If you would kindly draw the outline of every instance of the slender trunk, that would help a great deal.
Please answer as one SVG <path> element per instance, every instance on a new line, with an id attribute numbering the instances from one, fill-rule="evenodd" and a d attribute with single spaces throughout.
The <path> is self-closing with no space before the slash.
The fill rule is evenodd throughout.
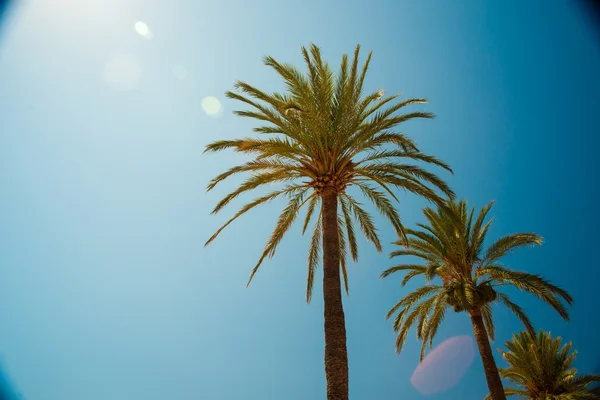
<path id="1" fill-rule="evenodd" d="M 472 322 L 475 337 L 479 350 L 483 365 L 488 386 L 492 400 L 506 400 L 506 398 L 500 376 L 493 355 L 488 336 L 481 313 L 480 308 L 476 307 L 468 312 Z"/>
<path id="2" fill-rule="evenodd" d="M 323 282 L 324 304 L 325 358 L 325 369 L 327 385 L 327 400 L 348 400 L 348 363 L 346 341 L 345 319 L 342 301 L 340 270 L 339 236 L 338 227 L 338 214 L 337 210 L 338 204 L 337 194 L 331 190 L 326 190 L 322 198 L 323 203 L 322 216 L 323 238 L 323 265 L 324 273 Z"/>

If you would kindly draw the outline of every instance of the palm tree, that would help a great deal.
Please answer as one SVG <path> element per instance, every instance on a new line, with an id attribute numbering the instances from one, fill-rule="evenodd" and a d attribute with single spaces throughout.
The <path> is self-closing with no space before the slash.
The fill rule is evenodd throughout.
<path id="1" fill-rule="evenodd" d="M 436 211 L 427 207 L 423 212 L 429 224 L 417 224 L 422 230 L 407 230 L 408 240 L 396 242 L 404 248 L 393 252 L 390 257 L 403 256 L 416 256 L 426 264 L 401 264 L 384 271 L 382 277 L 401 271 L 407 272 L 402 282 L 403 286 L 414 276 L 423 275 L 427 283 L 401 299 L 387 314 L 387 319 L 397 313 L 393 326 L 397 334 L 396 351 L 401 352 L 408 330 L 416 323 L 417 338 L 422 341 L 421 360 L 424 355 L 428 342 L 431 349 L 433 339 L 449 307 L 453 308 L 455 312 L 467 312 L 470 317 L 491 395 L 494 400 L 505 399 L 502 383 L 493 356 L 488 338 L 494 341 L 494 329 L 491 304 L 498 303 L 504 305 L 518 317 L 529 331 L 533 332 L 532 324 L 523 309 L 512 301 L 508 295 L 497 290 L 505 286 L 512 286 L 536 296 L 554 308 L 566 321 L 570 316 L 560 297 L 570 305 L 573 300 L 568 293 L 537 275 L 508 269 L 500 264 L 501 258 L 522 247 L 541 245 L 543 239 L 535 233 L 520 233 L 504 236 L 492 244 L 484 251 L 484 242 L 492 221 L 483 224 L 493 202 L 482 208 L 478 216 L 474 216 L 474 209 L 467 211 L 467 202 L 449 200 L 447 205 L 439 206 Z M 436 278 L 440 278 L 441 284 L 431 283 Z"/>
<path id="2" fill-rule="evenodd" d="M 571 341 L 561 347 L 561 337 L 552 338 L 551 333 L 540 330 L 537 335 L 526 332 L 514 334 L 512 340 L 504 343 L 508 351 L 499 350 L 510 367 L 500 370 L 501 376 L 517 385 L 517 388 L 505 388 L 506 396 L 517 395 L 524 396 L 532 400 L 569 400 L 600 399 L 600 393 L 588 386 L 600 381 L 600 375 L 577 375 L 577 370 L 571 366 L 577 354 L 572 348 Z"/>
<path id="3" fill-rule="evenodd" d="M 397 101 L 398 95 L 384 96 L 382 90 L 363 96 L 363 84 L 371 57 L 359 69 L 359 45 L 350 63 L 347 55 L 343 55 L 339 72 L 335 77 L 327 63 L 322 60 L 319 48 L 311 44 L 310 51 L 303 47 L 302 51 L 308 72 L 304 74 L 291 65 L 280 63 L 271 57 L 264 57 L 264 63 L 276 71 L 286 84 L 286 93 L 267 93 L 239 80 L 234 86 L 240 93 L 227 92 L 226 96 L 252 107 L 250 111 L 234 111 L 237 115 L 254 119 L 265 125 L 253 129 L 260 136 L 217 141 L 207 146 L 205 153 L 231 149 L 252 156 L 250 161 L 233 167 L 210 181 L 208 190 L 235 174 L 247 173 L 251 174 L 239 187 L 224 197 L 213 210 L 214 215 L 235 198 L 246 192 L 271 183 L 284 184 L 283 188 L 262 195 L 244 206 L 215 233 L 205 244 L 212 242 L 224 228 L 239 217 L 259 205 L 268 203 L 277 197 L 286 197 L 288 201 L 276 224 L 275 228 L 250 276 L 248 285 L 265 258 L 273 256 L 279 244 L 305 205 L 307 210 L 303 226 L 303 234 L 316 216 L 308 257 L 307 301 L 310 302 L 315 271 L 322 257 L 323 275 L 325 350 L 325 365 L 328 399 L 348 399 L 348 369 L 344 312 L 342 304 L 340 269 L 347 292 L 346 257 L 348 249 L 353 260 L 359 259 L 355 223 L 380 252 L 381 242 L 371 216 L 347 189 L 353 187 L 375 206 L 389 221 L 399 236 L 404 236 L 404 228 L 392 202 L 398 198 L 392 189 L 402 188 L 432 201 L 443 201 L 436 193 L 436 188 L 448 196 L 454 195 L 446 183 L 437 176 L 414 164 L 418 162 L 439 166 L 451 172 L 449 166 L 433 157 L 422 153 L 410 138 L 394 130 L 399 124 L 412 119 L 434 117 L 430 112 L 414 112 L 398 114 L 407 105 L 427 103 L 423 98 Z"/>

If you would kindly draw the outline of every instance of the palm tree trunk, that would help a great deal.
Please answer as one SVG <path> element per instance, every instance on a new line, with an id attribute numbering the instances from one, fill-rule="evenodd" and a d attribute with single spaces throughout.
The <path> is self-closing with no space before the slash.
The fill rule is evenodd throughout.
<path id="1" fill-rule="evenodd" d="M 506 398 L 500 376 L 496 365 L 488 338 L 488 334 L 479 308 L 476 307 L 468 311 L 472 322 L 475 337 L 483 364 L 485 375 L 492 400 L 506 400 Z"/>
<path id="2" fill-rule="evenodd" d="M 325 369 L 327 385 L 327 400 L 348 400 L 348 363 L 346 341 L 345 319 L 342 301 L 340 270 L 339 236 L 338 227 L 338 203 L 337 194 L 332 190 L 325 190 L 322 197 L 323 204 L 322 215 L 323 239 L 323 262 L 324 274 L 323 278 L 324 310 L 325 352 Z"/>

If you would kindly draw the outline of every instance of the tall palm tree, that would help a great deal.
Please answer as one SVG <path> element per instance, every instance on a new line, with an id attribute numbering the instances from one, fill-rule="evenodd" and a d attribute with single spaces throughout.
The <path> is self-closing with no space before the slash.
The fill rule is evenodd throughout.
<path id="1" fill-rule="evenodd" d="M 303 226 L 303 234 L 316 214 L 316 218 L 308 255 L 308 277 L 306 297 L 310 302 L 315 271 L 322 257 L 323 265 L 324 325 L 325 335 L 325 365 L 328 399 L 348 399 L 348 368 L 346 342 L 345 319 L 342 303 L 340 269 L 347 292 L 346 257 L 348 249 L 353 260 L 359 259 L 355 226 L 356 222 L 368 240 L 381 252 L 381 242 L 371 216 L 347 189 L 353 187 L 375 206 L 390 222 L 399 236 L 404 236 L 404 228 L 392 202 L 397 199 L 394 189 L 404 189 L 432 201 L 441 201 L 436 189 L 452 197 L 452 192 L 444 181 L 432 173 L 414 164 L 418 162 L 435 165 L 451 171 L 448 165 L 431 156 L 421 153 L 411 138 L 394 130 L 399 124 L 412 119 L 434 117 L 431 113 L 421 111 L 397 114 L 408 105 L 427 103 L 423 98 L 397 101 L 398 95 L 384 97 L 382 90 L 363 95 L 363 84 L 371 57 L 359 69 L 359 49 L 357 45 L 352 62 L 344 54 L 336 77 L 327 63 L 323 61 L 318 47 L 311 45 L 309 50 L 303 47 L 302 51 L 308 72 L 304 73 L 290 65 L 281 63 L 270 57 L 264 57 L 264 63 L 276 71 L 286 84 L 286 93 L 266 93 L 240 80 L 234 85 L 239 93 L 227 92 L 228 97 L 250 106 L 252 110 L 234 111 L 237 115 L 254 119 L 265 125 L 253 129 L 260 136 L 217 141 L 207 146 L 206 153 L 230 149 L 252 156 L 250 161 L 233 167 L 210 181 L 208 190 L 235 174 L 247 173 L 251 174 L 239 187 L 224 197 L 213 210 L 214 215 L 235 198 L 246 192 L 271 183 L 284 183 L 285 187 L 260 196 L 244 206 L 208 240 L 207 245 L 229 224 L 258 205 L 265 204 L 278 197 L 287 197 L 288 203 L 279 217 L 274 230 L 250 276 L 249 284 L 265 258 L 273 256 L 279 244 L 305 205 L 307 210 Z"/>
<path id="2" fill-rule="evenodd" d="M 424 275 L 426 284 L 401 299 L 387 314 L 387 319 L 397 313 L 393 326 L 397 334 L 396 351 L 401 352 L 408 330 L 416 323 L 417 338 L 422 341 L 421 360 L 424 355 L 428 342 L 431 349 L 433 339 L 449 307 L 453 308 L 455 312 L 467 312 L 470 317 L 491 395 L 494 400 L 505 399 L 503 387 L 488 339 L 494 340 L 494 326 L 492 316 L 492 303 L 499 303 L 511 310 L 522 322 L 529 331 L 533 332 L 532 324 L 523 309 L 512 301 L 507 294 L 498 291 L 501 287 L 512 286 L 536 296 L 551 306 L 566 320 L 570 316 L 561 298 L 570 305 L 573 300 L 568 293 L 537 275 L 508 269 L 500 264 L 501 258 L 522 247 L 541 245 L 543 239 L 535 233 L 520 233 L 507 235 L 497 240 L 484 250 L 484 242 L 492 221 L 484 222 L 493 202 L 482 208 L 478 216 L 474 216 L 474 209 L 467 211 L 467 201 L 450 201 L 434 210 L 427 207 L 423 212 L 429 224 L 417 224 L 422 230 L 407 230 L 408 240 L 396 242 L 404 248 L 393 252 L 390 257 L 403 256 L 413 256 L 423 260 L 424 264 L 401 264 L 384 271 L 382 277 L 401 271 L 407 272 L 402 282 L 402 286 L 415 276 Z M 441 284 L 431 283 L 436 278 L 440 278 Z"/>
<path id="3" fill-rule="evenodd" d="M 522 332 L 513 335 L 512 340 L 504 343 L 508 351 L 499 350 L 510 367 L 500 370 L 501 376 L 517 385 L 517 388 L 505 388 L 506 396 L 517 395 L 523 396 L 531 400 L 571 400 L 600 399 L 600 394 L 589 386 L 600 381 L 600 375 L 577 375 L 577 370 L 571 366 L 577 354 L 572 348 L 571 341 L 561 347 L 561 337 L 552 338 L 551 333 L 540 330 L 537 335 L 533 335 L 529 332 Z"/>

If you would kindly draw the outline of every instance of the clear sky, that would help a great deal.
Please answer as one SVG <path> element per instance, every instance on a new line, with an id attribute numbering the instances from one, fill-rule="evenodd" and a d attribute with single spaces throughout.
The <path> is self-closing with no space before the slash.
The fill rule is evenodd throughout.
<path id="1" fill-rule="evenodd" d="M 204 188 L 211 177 L 241 159 L 231 154 L 203 156 L 203 147 L 212 140 L 250 135 L 252 124 L 230 114 L 237 105 L 222 96 L 238 78 L 270 91 L 282 89 L 277 77 L 260 63 L 267 54 L 286 62 L 301 64 L 300 46 L 315 42 L 334 66 L 359 43 L 374 54 L 367 88 L 429 99 L 426 109 L 437 114 L 436 120 L 411 122 L 403 129 L 427 151 L 452 164 L 456 174 L 448 179 L 458 194 L 479 207 L 495 198 L 493 237 L 516 231 L 534 231 L 546 237 L 544 247 L 526 250 L 508 259 L 507 265 L 543 275 L 572 292 L 577 302 L 567 325 L 549 308 L 523 294 L 516 297 L 530 314 L 535 325 L 564 336 L 580 350 L 577 365 L 582 371 L 600 373 L 598 294 L 598 185 L 597 171 L 600 124 L 600 57 L 589 21 L 570 1 L 357 1 L 193 0 L 28 0 L 12 9 L 0 40 L 0 362 L 9 379 L 28 400 L 282 399 L 293 400 L 324 399 L 322 297 L 319 287 L 310 306 L 305 303 L 307 241 L 296 227 L 246 290 L 245 283 L 275 221 L 280 202 L 243 217 L 207 249 L 202 244 L 246 198 L 214 217 L 209 211 L 234 182 L 207 194 Z M 360 262 L 349 267 L 351 295 L 345 299 L 350 369 L 350 394 L 352 399 L 481 399 L 487 392 L 480 360 L 476 357 L 459 383 L 447 391 L 423 397 L 409 382 L 418 362 L 418 344 L 412 331 L 403 354 L 394 353 L 394 335 L 384 313 L 408 290 L 399 288 L 399 277 L 379 281 L 378 274 L 393 263 L 387 258 L 389 244 L 381 255 L 363 242 Z M 437 344 L 451 337 L 473 334 L 467 315 L 451 314 L 438 334 Z M 496 350 L 520 325 L 512 315 L 498 309 Z M 403 195 L 400 210 L 406 226 L 421 221 L 421 200 Z M 208 116 L 201 103 L 209 95 L 222 102 L 222 113 Z M 382 224 L 381 233 L 386 242 L 393 240 L 392 230 Z"/>

